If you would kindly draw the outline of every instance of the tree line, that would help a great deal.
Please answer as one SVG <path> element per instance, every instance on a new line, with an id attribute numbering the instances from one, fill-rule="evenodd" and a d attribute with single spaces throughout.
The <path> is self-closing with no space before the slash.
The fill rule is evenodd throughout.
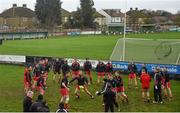
<path id="1" fill-rule="evenodd" d="M 50 29 L 54 28 L 58 26 L 62 26 L 62 19 L 61 7 L 62 3 L 61 0 L 36 0 L 35 11 L 37 18 L 39 21 L 39 26 L 45 28 Z M 98 24 L 93 20 L 95 20 L 95 16 L 96 10 L 93 6 L 94 6 L 94 4 L 93 0 L 80 0 L 80 7 L 77 7 L 77 10 L 73 12 L 72 13 L 68 18 L 68 21 L 64 23 L 63 22 L 63 27 L 65 28 L 69 28 L 73 29 L 77 28 L 81 29 L 88 28 L 97 28 Z M 132 27 L 136 25 L 138 23 L 138 19 L 140 18 L 144 18 L 143 22 L 145 23 L 143 24 L 152 24 L 156 23 L 156 18 L 152 18 L 155 17 L 162 16 L 166 17 L 166 19 L 174 21 L 172 22 L 180 27 L 180 12 L 174 15 L 169 12 L 161 10 L 153 11 L 144 9 L 142 10 L 138 10 L 137 8 L 134 10 L 130 9 L 127 13 L 129 17 L 128 21 L 129 23 Z M 161 22 L 167 21 L 168 20 L 162 19 Z"/>
<path id="2" fill-rule="evenodd" d="M 51 29 L 57 26 L 60 26 L 62 23 L 61 16 L 62 18 L 61 10 L 61 6 L 62 2 L 59 0 L 36 0 L 35 11 L 36 14 L 39 21 L 40 26 L 46 28 Z M 80 7 L 78 7 L 76 12 L 73 13 L 73 15 L 68 17 L 68 22 L 65 23 L 65 26 L 69 28 L 94 28 L 95 24 L 94 19 L 95 8 L 93 8 L 94 4 L 93 0 L 80 0 Z"/>

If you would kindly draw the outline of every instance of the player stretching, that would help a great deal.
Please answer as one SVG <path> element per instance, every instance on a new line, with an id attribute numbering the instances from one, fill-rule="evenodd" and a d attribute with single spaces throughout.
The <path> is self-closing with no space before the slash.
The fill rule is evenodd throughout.
<path id="1" fill-rule="evenodd" d="M 137 69 L 136 65 L 132 62 L 128 65 L 129 76 L 128 83 L 130 89 L 133 81 L 134 79 L 135 87 L 138 88 L 137 83 L 136 75 L 137 71 Z"/>
<path id="2" fill-rule="evenodd" d="M 147 102 L 150 102 L 150 95 L 149 91 L 151 78 L 150 78 L 149 74 L 147 74 L 145 70 L 142 70 L 142 74 L 141 75 L 140 80 L 142 84 L 142 98 L 145 102 L 147 99 Z M 146 94 L 147 98 L 145 96 Z"/>
<path id="3" fill-rule="evenodd" d="M 24 72 L 24 90 L 26 94 L 30 89 L 31 91 L 31 84 L 32 86 L 31 79 L 32 81 L 31 75 L 32 67 L 30 66 L 26 66 Z"/>
<path id="4" fill-rule="evenodd" d="M 118 74 L 120 73 L 116 72 L 117 79 L 116 88 L 117 86 L 116 90 L 118 98 L 119 97 L 119 95 L 123 103 L 126 101 L 126 103 L 130 102 L 128 100 L 127 94 L 126 96 L 124 86 L 123 82 L 123 78 Z"/>
<path id="5" fill-rule="evenodd" d="M 75 92 L 74 92 L 76 96 L 76 98 L 79 98 L 80 97 L 78 93 L 79 90 L 82 89 L 93 99 L 95 97 L 88 91 L 87 86 L 88 82 L 87 78 L 83 75 L 81 71 L 80 70 L 79 74 L 80 75 L 72 79 L 69 83 L 71 83 L 76 80 L 77 80 L 77 85 L 75 89 Z"/>
<path id="6" fill-rule="evenodd" d="M 106 73 L 109 79 L 112 75 L 113 73 L 113 66 L 111 62 L 109 61 L 106 65 Z"/>
<path id="7" fill-rule="evenodd" d="M 168 93 L 170 98 L 170 100 L 173 96 L 172 95 L 171 86 L 169 74 L 167 72 L 167 68 L 163 68 L 163 72 L 164 82 L 164 94 L 167 99 Z"/>
<path id="8" fill-rule="evenodd" d="M 100 60 L 96 67 L 96 70 L 98 77 L 97 83 L 100 83 L 100 78 L 103 78 L 104 80 L 105 76 L 105 71 L 106 67 L 105 64 L 101 61 Z"/>
<path id="9" fill-rule="evenodd" d="M 91 85 L 92 83 L 92 74 L 91 73 L 92 65 L 88 58 L 86 58 L 86 60 L 83 66 L 85 73 L 86 76 L 89 77 Z"/>
<path id="10" fill-rule="evenodd" d="M 74 61 L 71 66 L 72 72 L 72 78 L 74 78 L 79 76 L 80 65 L 77 60 L 78 59 L 74 59 Z"/>
<path id="11" fill-rule="evenodd" d="M 37 90 L 41 93 L 39 94 L 44 95 L 45 91 L 44 89 L 45 89 L 44 75 L 44 72 L 42 70 L 41 75 L 38 79 L 37 82 Z"/>
<path id="12" fill-rule="evenodd" d="M 64 103 L 64 108 L 67 110 L 69 106 L 68 107 L 69 98 L 69 94 L 68 81 L 68 76 L 63 76 L 63 78 L 60 84 L 60 93 L 62 97 L 61 98 L 60 103 Z"/>

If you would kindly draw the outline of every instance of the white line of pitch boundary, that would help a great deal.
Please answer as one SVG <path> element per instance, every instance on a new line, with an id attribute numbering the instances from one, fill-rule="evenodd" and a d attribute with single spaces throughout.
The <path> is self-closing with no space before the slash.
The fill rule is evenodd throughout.
<path id="1" fill-rule="evenodd" d="M 176 61 L 176 64 L 177 66 L 180 58 L 180 52 Z"/>
<path id="2" fill-rule="evenodd" d="M 152 39 L 140 38 L 127 38 L 125 39 L 134 40 L 155 40 L 164 41 L 162 40 L 167 41 L 180 41 L 180 39 Z M 123 40 L 123 38 L 119 39 L 122 40 Z"/>
<path id="3" fill-rule="evenodd" d="M 118 39 L 115 46 L 114 46 L 112 54 L 111 52 L 110 60 L 112 60 L 112 57 L 115 51 L 115 49 L 116 49 L 120 39 Z"/>

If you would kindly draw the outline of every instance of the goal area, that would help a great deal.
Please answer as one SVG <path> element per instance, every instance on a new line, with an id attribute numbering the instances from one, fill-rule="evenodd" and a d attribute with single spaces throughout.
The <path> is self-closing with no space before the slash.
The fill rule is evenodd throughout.
<path id="1" fill-rule="evenodd" d="M 134 38 L 122 38 L 117 41 L 117 42 L 110 57 L 110 60 L 113 61 L 130 61 L 146 63 L 150 63 L 165 64 L 174 64 L 179 65 L 180 63 L 180 39 L 152 39 Z M 123 47 L 125 47 L 124 51 L 123 52 Z M 123 53 L 124 55 L 124 60 L 123 57 Z"/>

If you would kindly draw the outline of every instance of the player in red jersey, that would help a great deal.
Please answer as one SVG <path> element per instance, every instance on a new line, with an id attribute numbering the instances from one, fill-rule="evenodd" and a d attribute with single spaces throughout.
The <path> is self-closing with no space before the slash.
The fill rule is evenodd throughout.
<path id="1" fill-rule="evenodd" d="M 117 77 L 116 82 L 117 80 L 116 84 L 116 88 L 117 96 L 120 97 L 123 103 L 126 101 L 127 104 L 129 102 L 128 99 L 127 95 L 125 94 L 125 90 L 122 76 L 120 76 L 120 72 L 116 72 L 115 75 L 117 76 L 116 79 Z"/>
<path id="2" fill-rule="evenodd" d="M 135 87 L 138 88 L 137 83 L 136 72 L 137 74 L 137 67 L 136 66 L 132 61 L 128 66 L 129 77 L 128 81 L 129 87 L 130 89 L 133 81 L 134 79 Z"/>
<path id="3" fill-rule="evenodd" d="M 24 90 L 26 94 L 29 90 L 31 90 L 32 83 L 31 82 L 32 79 L 31 76 L 32 67 L 30 66 L 26 66 L 24 72 Z"/>
<path id="4" fill-rule="evenodd" d="M 40 65 L 38 64 L 36 64 L 33 70 L 33 81 L 34 79 L 33 83 L 33 87 L 32 85 L 33 90 L 36 88 L 37 84 L 37 82 L 40 76 L 41 76 L 41 72 Z"/>
<path id="5" fill-rule="evenodd" d="M 109 61 L 106 65 L 106 73 L 109 79 L 112 75 L 113 73 L 113 66 L 111 62 Z"/>
<path id="6" fill-rule="evenodd" d="M 88 78 L 89 77 L 91 85 L 92 83 L 92 74 L 91 73 L 92 65 L 88 58 L 86 58 L 86 61 L 84 63 L 83 68 L 85 72 L 85 74 Z"/>
<path id="7" fill-rule="evenodd" d="M 71 66 L 72 72 L 72 77 L 74 78 L 79 76 L 80 65 L 77 60 L 78 59 L 74 59 L 74 61 Z"/>
<path id="8" fill-rule="evenodd" d="M 163 68 L 162 71 L 163 76 L 164 80 L 163 87 L 164 85 L 164 95 L 166 99 L 169 95 L 170 99 L 174 96 L 172 96 L 171 86 L 169 74 L 167 72 L 167 68 Z"/>
<path id="9" fill-rule="evenodd" d="M 106 68 L 105 64 L 101 61 L 100 60 L 96 67 L 96 70 L 98 77 L 97 83 L 100 83 L 100 78 L 103 78 L 104 80 L 105 76 L 105 72 Z"/>
<path id="10" fill-rule="evenodd" d="M 69 94 L 68 81 L 68 76 L 63 76 L 63 78 L 60 83 L 60 90 L 61 98 L 60 103 L 64 103 L 64 108 L 67 109 L 68 109 L 69 105 L 68 107 L 69 98 Z"/>
<path id="11" fill-rule="evenodd" d="M 42 70 L 41 75 L 37 81 L 37 89 L 41 95 L 44 95 L 45 91 L 45 84 L 43 76 L 44 76 L 44 72 Z"/>
<path id="12" fill-rule="evenodd" d="M 87 88 L 88 82 L 87 78 L 85 77 L 81 71 L 80 70 L 79 74 L 80 75 L 72 79 L 69 83 L 73 82 L 73 81 L 77 80 L 77 85 L 75 89 L 75 92 L 74 92 L 76 96 L 76 98 L 79 98 L 80 97 L 78 93 L 79 90 L 82 89 L 84 91 L 93 99 L 94 97 L 88 90 Z"/>
<path id="13" fill-rule="evenodd" d="M 150 92 L 149 94 L 150 83 L 151 79 L 149 74 L 147 74 L 145 70 L 142 70 L 140 80 L 142 84 L 142 99 L 145 101 L 150 102 Z M 145 96 L 146 94 L 146 98 Z"/>

